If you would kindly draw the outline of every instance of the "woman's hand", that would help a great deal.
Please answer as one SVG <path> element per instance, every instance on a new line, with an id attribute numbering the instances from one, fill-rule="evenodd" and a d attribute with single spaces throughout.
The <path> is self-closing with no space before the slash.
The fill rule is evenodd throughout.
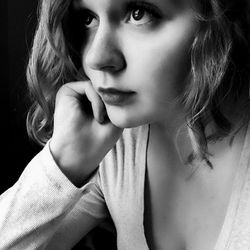
<path id="1" fill-rule="evenodd" d="M 109 120 L 107 116 L 105 107 L 100 97 L 94 89 L 90 81 L 81 81 L 64 84 L 59 90 L 56 97 L 56 104 L 54 118 L 54 128 L 52 137 L 50 143 L 50 148 L 52 155 L 64 174 L 77 186 L 81 186 L 84 182 L 97 167 L 107 153 L 115 144 L 121 135 L 123 130 L 113 125 Z M 92 115 L 88 114 L 86 104 L 87 99 L 91 103 Z M 86 100 L 84 105 L 83 99 Z"/>

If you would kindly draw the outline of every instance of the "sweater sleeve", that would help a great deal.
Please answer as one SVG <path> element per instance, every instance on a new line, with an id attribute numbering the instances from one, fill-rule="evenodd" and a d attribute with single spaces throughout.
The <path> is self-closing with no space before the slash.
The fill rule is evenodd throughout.
<path id="1" fill-rule="evenodd" d="M 0 249 L 43 249 L 52 236 L 60 226 L 66 216 L 76 209 L 87 213 L 94 217 L 98 218 L 105 217 L 106 213 L 106 209 L 104 199 L 98 186 L 97 180 L 98 172 L 81 188 L 74 186 L 62 172 L 56 164 L 50 152 L 48 142 L 43 150 L 36 155 L 27 166 L 16 183 L 0 196 Z"/>

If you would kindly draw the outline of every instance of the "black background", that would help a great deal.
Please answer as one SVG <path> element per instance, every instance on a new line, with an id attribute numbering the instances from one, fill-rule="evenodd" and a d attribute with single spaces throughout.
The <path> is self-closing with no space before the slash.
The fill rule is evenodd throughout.
<path id="1" fill-rule="evenodd" d="M 28 163 L 41 149 L 28 138 L 25 122 L 29 103 L 27 97 L 26 72 L 27 61 L 37 21 L 37 0 L 13 1 L 14 0 L 5 1 L 1 0 L 0 5 L 2 14 L 0 18 L 2 29 L 0 33 L 1 37 L 1 96 L 0 100 L 1 108 L 1 132 L 0 136 L 1 144 L 1 163 L 0 186 L 0 193 L 4 192 L 16 182 L 25 167 Z M 74 249 L 116 249 L 115 244 L 116 239 L 113 234 L 106 230 L 102 227 L 98 227 L 88 234 Z M 86 242 L 94 242 L 95 248 L 89 247 L 92 245 Z"/>
<path id="2" fill-rule="evenodd" d="M 27 135 L 25 122 L 28 107 L 28 103 L 26 81 L 26 69 L 29 51 L 36 24 L 36 8 L 37 2 L 36 0 L 14 1 L 8 1 L 8 16 L 7 25 L 8 29 L 7 36 L 8 66 L 7 73 L 8 71 L 7 81 L 9 89 L 9 119 L 7 131 L 4 135 L 7 139 L 8 159 L 3 166 L 5 171 L 4 178 L 1 176 L 2 181 L 1 184 L 1 192 L 14 184 L 27 164 L 41 148 L 30 141 Z M 7 122 L 3 120 L 2 122 Z"/>

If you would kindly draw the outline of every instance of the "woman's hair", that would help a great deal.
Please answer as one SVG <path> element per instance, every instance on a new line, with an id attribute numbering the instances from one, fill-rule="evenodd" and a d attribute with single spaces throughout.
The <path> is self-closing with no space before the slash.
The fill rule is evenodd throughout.
<path id="1" fill-rule="evenodd" d="M 183 99 L 186 109 L 186 116 L 191 139 L 193 143 L 194 153 L 190 155 L 189 161 L 192 161 L 196 157 L 205 160 L 210 167 L 212 166 L 208 159 L 207 145 L 208 141 L 215 141 L 230 134 L 235 134 L 239 128 L 249 120 L 248 114 L 250 114 L 249 96 L 245 102 L 241 103 L 241 114 L 236 125 L 231 123 L 227 117 L 225 111 L 225 106 L 239 104 L 244 93 L 249 93 L 250 85 L 250 33 L 249 4 L 247 0 L 204 0 L 202 1 L 194 0 L 194 6 L 199 24 L 199 29 L 197 33 L 191 49 L 191 82 L 187 87 Z M 206 128 L 209 123 L 213 123 L 214 131 L 208 135 L 205 132 Z M 232 109 L 230 115 L 234 115 L 238 110 Z"/>
<path id="2" fill-rule="evenodd" d="M 249 89 L 250 79 L 250 21 L 248 15 L 249 11 L 248 0 L 205 0 L 201 1 L 193 0 L 197 19 L 199 23 L 199 29 L 196 34 L 191 50 L 191 64 L 190 81 L 182 98 L 186 111 L 186 118 L 194 148 L 194 153 L 190 159 L 196 157 L 207 160 L 207 144 L 209 140 L 216 140 L 230 134 L 236 128 L 227 118 L 223 110 L 227 99 L 238 102 L 245 91 Z M 84 41 L 84 34 L 79 35 L 79 28 L 77 31 L 81 14 L 72 13 L 72 0 L 41 0 L 39 8 L 39 20 L 27 69 L 27 76 L 29 91 L 32 102 L 27 118 L 27 130 L 30 137 L 43 146 L 51 136 L 53 128 L 53 116 L 55 104 L 55 97 L 58 90 L 64 83 L 84 78 L 84 73 L 79 74 L 81 67 L 81 47 Z M 207 136 L 205 132 L 206 126 L 212 122 L 216 128 L 213 134 Z M 247 102 L 245 106 L 246 113 L 250 112 Z M 242 115 L 242 124 L 244 120 Z"/>

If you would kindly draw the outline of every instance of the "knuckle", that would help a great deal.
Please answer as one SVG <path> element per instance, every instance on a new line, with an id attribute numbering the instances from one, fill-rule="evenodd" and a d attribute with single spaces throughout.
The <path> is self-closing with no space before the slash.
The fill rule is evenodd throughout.
<path id="1" fill-rule="evenodd" d="M 66 88 L 66 84 L 64 85 L 62 85 L 58 90 L 56 96 L 57 99 L 61 97 L 65 92 L 67 87 Z"/>
<path id="2" fill-rule="evenodd" d="M 58 91 L 59 93 L 62 92 L 66 91 L 69 87 L 70 89 L 70 83 L 66 83 L 64 84 L 60 87 Z"/>
<path id="3" fill-rule="evenodd" d="M 81 82 L 69 82 L 62 85 L 58 90 L 56 94 L 56 100 L 62 99 L 65 96 L 73 96 L 78 94 L 82 94 L 91 91 L 91 86 L 88 81 L 85 81 Z"/>
<path id="4" fill-rule="evenodd" d="M 63 85 L 62 85 L 58 90 L 56 94 L 56 101 L 60 100 L 61 99 L 66 95 L 67 95 L 67 92 L 68 94 L 71 89 L 70 84 L 71 83 L 67 83 Z"/>
<path id="5" fill-rule="evenodd" d="M 92 87 L 92 84 L 89 82 L 85 82 L 84 85 L 85 83 L 85 87 L 86 91 L 91 91 Z"/>

